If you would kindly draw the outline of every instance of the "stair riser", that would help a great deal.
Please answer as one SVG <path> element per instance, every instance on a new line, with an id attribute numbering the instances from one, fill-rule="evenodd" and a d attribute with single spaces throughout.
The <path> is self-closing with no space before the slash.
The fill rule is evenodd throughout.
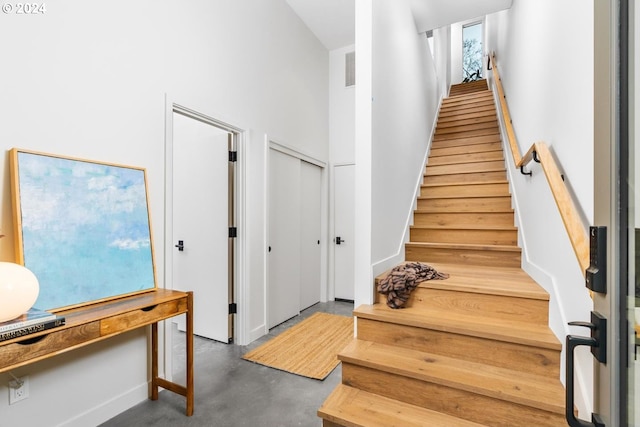
<path id="1" fill-rule="evenodd" d="M 461 89 L 455 89 L 452 93 L 450 92 L 448 100 L 456 99 L 461 97 L 461 99 L 474 97 L 483 98 L 490 97 L 492 92 L 488 92 L 486 85 L 484 87 L 475 88 L 465 89 L 467 88 Z"/>
<path id="2" fill-rule="evenodd" d="M 497 117 L 493 114 L 485 114 L 487 115 L 476 117 L 461 117 L 453 120 L 446 118 L 442 120 L 438 120 L 437 129 L 443 129 L 453 127 L 462 126 L 466 126 L 484 123 L 497 123 Z"/>
<path id="3" fill-rule="evenodd" d="M 500 142 L 497 142 L 468 145 L 456 146 L 458 147 L 438 148 L 432 147 L 430 151 L 429 162 L 443 156 L 464 155 L 468 155 L 472 153 L 478 153 L 499 151 L 502 154 L 502 146 Z"/>
<path id="4" fill-rule="evenodd" d="M 500 143 L 501 141 L 499 133 L 495 132 L 487 135 L 466 137 L 461 137 L 456 139 L 442 140 L 438 141 L 434 140 L 431 147 L 433 149 L 449 148 L 456 147 L 460 147 L 464 148 L 473 145 L 492 143 Z"/>
<path id="5" fill-rule="evenodd" d="M 489 90 L 486 79 L 481 79 L 471 82 L 456 84 L 451 86 L 449 96 L 456 96 L 451 93 L 470 93 L 477 92 L 481 93 Z"/>
<path id="6" fill-rule="evenodd" d="M 417 210 L 432 212 L 512 212 L 511 203 L 511 199 L 508 195 L 504 197 L 489 197 L 483 198 L 479 197 L 471 199 L 466 198 L 450 199 L 418 199 L 417 204 Z"/>
<path id="7" fill-rule="evenodd" d="M 440 115 L 438 119 L 438 125 L 444 124 L 461 120 L 465 120 L 482 119 L 489 118 L 497 120 L 497 116 L 494 109 L 490 108 L 485 109 L 487 110 L 474 111 L 470 110 L 468 111 L 456 112 L 452 110 L 449 113 Z"/>
<path id="8" fill-rule="evenodd" d="M 506 171 L 496 171 L 494 172 L 478 172 L 472 173 L 429 176 L 425 176 L 423 183 L 424 186 L 433 185 L 471 184 L 488 183 L 496 183 L 496 181 L 506 181 Z"/>
<path id="9" fill-rule="evenodd" d="M 509 187 L 507 183 L 494 183 L 490 184 L 462 185 L 421 186 L 420 197 L 429 198 L 450 198 L 473 197 L 499 197 L 509 195 Z"/>
<path id="10" fill-rule="evenodd" d="M 475 130 L 490 129 L 494 131 L 498 129 L 498 123 L 496 119 L 492 121 L 462 125 L 452 125 L 450 124 L 446 126 L 442 127 L 440 126 L 436 127 L 435 136 L 452 133 L 473 131 Z"/>
<path id="11" fill-rule="evenodd" d="M 444 105 L 440 110 L 438 118 L 447 118 L 455 116 L 459 117 L 462 116 L 477 114 L 490 113 L 495 114 L 495 106 L 492 100 L 486 100 L 476 104 L 458 105 Z"/>
<path id="12" fill-rule="evenodd" d="M 454 313 L 466 316 L 479 317 L 543 325 L 548 325 L 548 301 L 527 299 L 507 296 L 489 295 L 477 293 L 453 291 L 423 287 L 416 287 L 405 305 L 406 308 L 440 310 L 447 313 Z M 386 304 L 386 296 L 376 292 L 377 303 Z"/>
<path id="13" fill-rule="evenodd" d="M 483 363 L 488 365 L 541 375 L 547 375 L 551 378 L 560 378 L 560 351 L 529 346 L 520 344 L 440 331 L 361 318 L 357 320 L 357 333 L 359 339 L 407 348 L 457 358 L 471 362 Z"/>
<path id="14" fill-rule="evenodd" d="M 506 174 L 505 164 L 503 160 L 497 160 L 495 161 L 483 161 L 472 163 L 466 163 L 447 165 L 437 165 L 427 164 L 425 172 L 425 176 L 451 175 L 455 174 L 472 173 L 495 172 L 502 172 Z"/>
<path id="15" fill-rule="evenodd" d="M 443 228 L 482 229 L 497 229 L 514 226 L 514 216 L 512 212 L 510 213 L 428 213 L 414 212 L 414 226 L 421 227 Z"/>
<path id="16" fill-rule="evenodd" d="M 453 95 L 443 100 L 443 105 L 449 105 L 462 103 L 467 104 L 471 103 L 472 104 L 484 101 L 489 100 L 493 101 L 493 97 L 491 92 L 484 90 L 486 91 L 482 91 L 474 93 L 468 93 L 466 94 L 462 93 L 458 95 Z"/>
<path id="17" fill-rule="evenodd" d="M 446 99 L 443 101 L 441 109 L 446 109 L 467 108 L 474 109 L 472 108 L 480 106 L 482 107 L 488 104 L 492 105 L 495 112 L 495 107 L 493 97 L 482 94 L 483 95 L 477 95 L 474 97 L 469 97 L 463 96 L 454 98 Z"/>
<path id="18" fill-rule="evenodd" d="M 478 163 L 500 161 L 504 164 L 504 159 L 502 150 L 498 150 L 494 151 L 489 151 L 466 154 L 456 154 L 450 155 L 430 156 L 427 166 L 427 168 L 436 166 L 447 165 L 454 165 L 458 166 L 469 163 Z"/>
<path id="19" fill-rule="evenodd" d="M 565 424 L 564 416 L 513 403 L 442 385 L 422 381 L 343 362 L 342 367 L 343 383 L 364 390 L 418 406 L 489 426 L 502 427 L 513 427 L 521 421 L 526 419 L 526 425 L 556 427 Z"/>
<path id="20" fill-rule="evenodd" d="M 492 251 L 468 249 L 411 247 L 407 245 L 405 248 L 405 260 L 431 263 L 458 263 L 474 265 L 500 267 L 521 267 L 521 256 L 520 252 L 512 252 Z"/>
<path id="21" fill-rule="evenodd" d="M 433 141 L 446 141 L 456 139 L 475 137 L 491 135 L 496 135 L 499 131 L 497 127 L 492 127 L 492 128 L 472 130 L 466 131 L 447 133 L 436 133 L 433 138 Z"/>
<path id="22" fill-rule="evenodd" d="M 517 230 L 471 230 L 435 229 L 415 228 L 410 229 L 410 242 L 440 243 L 445 243 L 458 244 L 462 243 L 486 245 L 517 245 Z"/>

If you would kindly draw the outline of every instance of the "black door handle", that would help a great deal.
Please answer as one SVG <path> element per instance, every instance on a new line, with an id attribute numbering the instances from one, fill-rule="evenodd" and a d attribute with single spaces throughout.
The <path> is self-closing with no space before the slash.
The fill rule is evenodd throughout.
<path id="1" fill-rule="evenodd" d="M 338 237 L 335 238 L 335 242 L 337 245 L 341 245 L 340 244 L 345 242 L 345 240 L 341 239 L 342 238 L 338 236 Z"/>
<path id="2" fill-rule="evenodd" d="M 184 242 L 183 240 L 179 240 L 177 245 L 175 245 L 176 249 L 177 247 L 179 251 L 184 251 Z"/>
<path id="3" fill-rule="evenodd" d="M 591 311 L 591 322 L 569 322 L 569 325 L 589 327 L 591 330 L 591 337 L 587 337 L 571 335 L 567 335 L 566 340 L 566 365 L 565 380 L 565 414 L 568 425 L 572 427 L 606 427 L 599 414 L 592 414 L 592 421 L 588 422 L 577 418 L 574 412 L 574 351 L 577 346 L 587 346 L 591 347 L 591 351 L 598 361 L 602 363 L 606 363 L 606 331 L 607 333 L 606 319 L 598 313 Z"/>

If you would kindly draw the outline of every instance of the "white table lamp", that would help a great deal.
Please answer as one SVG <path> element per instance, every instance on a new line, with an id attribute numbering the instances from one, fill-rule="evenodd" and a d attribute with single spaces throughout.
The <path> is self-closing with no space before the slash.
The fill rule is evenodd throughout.
<path id="1" fill-rule="evenodd" d="M 0 322 L 11 320 L 27 312 L 34 305 L 39 293 L 39 284 L 35 275 L 25 267 L 21 265 L 9 262 L 0 262 Z"/>

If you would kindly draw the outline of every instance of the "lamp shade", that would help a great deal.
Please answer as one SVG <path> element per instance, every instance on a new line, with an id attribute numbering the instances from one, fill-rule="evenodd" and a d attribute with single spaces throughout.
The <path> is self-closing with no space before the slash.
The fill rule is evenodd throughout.
<path id="1" fill-rule="evenodd" d="M 39 284 L 35 275 L 25 267 L 18 264 L 7 262 L 0 262 L 0 322 L 11 320 L 27 312 L 34 305 L 39 293 Z"/>

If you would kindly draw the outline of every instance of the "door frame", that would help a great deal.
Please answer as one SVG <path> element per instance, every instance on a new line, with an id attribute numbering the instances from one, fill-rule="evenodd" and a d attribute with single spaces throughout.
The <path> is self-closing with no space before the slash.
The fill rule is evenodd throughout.
<path id="1" fill-rule="evenodd" d="M 607 364 L 595 362 L 594 389 L 594 412 L 599 414 L 607 427 L 623 426 L 627 425 L 628 382 L 626 369 L 628 340 L 627 333 L 627 290 L 629 274 L 628 262 L 629 248 L 628 224 L 629 188 L 627 181 L 629 173 L 628 155 L 629 151 L 629 71 L 633 69 L 629 62 L 629 20 L 629 0 L 594 1 L 594 196 L 594 226 L 607 226 L 607 294 L 593 293 L 594 310 L 607 318 Z"/>
<path id="2" fill-rule="evenodd" d="M 234 279 L 234 287 L 233 292 L 237 306 L 237 312 L 233 323 L 234 333 L 234 342 L 241 345 L 248 345 L 249 335 L 247 330 L 249 323 L 249 298 L 246 280 L 247 274 L 246 263 L 246 150 L 247 132 L 241 128 L 185 106 L 174 101 L 169 95 L 165 95 L 165 133 L 164 156 L 165 160 L 164 219 L 164 288 L 173 289 L 173 267 L 174 243 L 172 239 L 173 233 L 173 196 L 172 192 L 173 174 L 173 160 L 171 154 L 173 150 L 173 114 L 177 113 L 219 128 L 232 134 L 237 155 L 237 160 L 235 164 L 235 183 L 233 192 L 235 217 L 235 222 L 238 232 L 233 249 L 234 268 L 229 270 Z M 159 332 L 160 353 L 164 355 L 164 363 L 159 366 L 160 372 L 164 371 L 165 378 L 171 380 L 172 374 L 172 337 L 170 333 L 166 333 L 171 327 L 170 322 L 166 321 L 160 325 Z"/>
<path id="3" fill-rule="evenodd" d="M 330 233 L 331 243 L 329 246 L 328 254 L 330 262 L 329 265 L 329 278 L 330 278 L 328 290 L 328 300 L 335 300 L 335 290 L 336 282 L 335 278 L 336 270 L 336 260 L 334 238 L 333 236 L 336 236 L 336 173 L 335 171 L 337 167 L 356 166 L 356 162 L 352 161 L 350 162 L 340 162 L 332 164 L 331 171 L 330 194 L 331 194 L 330 217 Z M 354 267 L 354 275 L 355 273 L 355 265 Z M 354 298 L 355 296 L 355 288 L 354 290 Z M 354 183 L 354 190 L 355 188 L 355 181 Z M 355 227 L 354 229 L 354 235 L 355 233 Z M 354 282 L 354 288 L 355 286 L 355 280 Z"/>
<path id="4" fill-rule="evenodd" d="M 268 305 L 269 297 L 269 270 L 268 249 L 270 238 L 269 223 L 270 225 L 270 203 L 271 197 L 269 187 L 270 167 L 269 154 L 269 150 L 273 149 L 302 161 L 318 166 L 321 170 L 321 246 L 320 250 L 321 254 L 321 302 L 326 302 L 328 293 L 327 276 L 328 226 L 328 188 L 327 163 L 310 155 L 304 153 L 282 142 L 282 141 L 265 134 L 264 138 L 265 144 L 263 191 L 265 195 L 264 214 L 263 212 L 265 234 L 264 235 L 264 267 L 265 265 L 263 290 L 265 296 L 264 301 L 264 334 L 269 334 L 269 309 Z"/>

